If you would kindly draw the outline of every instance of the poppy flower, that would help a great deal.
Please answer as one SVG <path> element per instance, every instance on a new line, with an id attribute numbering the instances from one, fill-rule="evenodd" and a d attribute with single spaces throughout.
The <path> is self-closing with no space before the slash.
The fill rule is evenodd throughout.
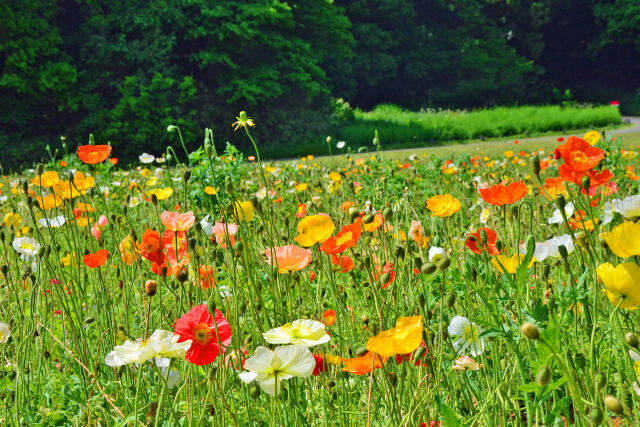
<path id="1" fill-rule="evenodd" d="M 101 267 L 105 264 L 108 257 L 109 253 L 106 249 L 102 249 L 93 254 L 88 254 L 83 257 L 83 261 L 88 267 L 93 268 Z"/>
<path id="2" fill-rule="evenodd" d="M 267 258 L 267 262 L 278 267 L 280 273 L 287 273 L 290 271 L 298 271 L 303 269 L 311 262 L 312 256 L 312 251 L 293 245 L 287 245 L 280 247 L 275 247 L 265 250 L 265 254 Z M 272 250 L 275 255 L 275 260 L 272 260 Z"/>
<path id="3" fill-rule="evenodd" d="M 586 171 L 591 169 L 597 165 L 604 157 L 604 151 L 591 145 L 586 141 L 580 138 L 573 136 L 569 138 L 567 142 L 556 149 L 568 167 L 575 171 Z"/>
<path id="4" fill-rule="evenodd" d="M 615 227 L 609 232 L 602 233 L 601 236 L 606 242 L 609 249 L 619 257 L 626 258 L 636 255 L 640 255 L 640 224 L 626 221 Z"/>
<path id="5" fill-rule="evenodd" d="M 59 177 L 57 171 L 47 171 L 36 177 L 32 179 L 32 183 L 37 186 L 46 187 L 52 187 L 59 181 Z"/>
<path id="6" fill-rule="evenodd" d="M 422 334 L 423 328 L 422 315 L 407 317 L 401 317 L 397 319 L 395 327 L 380 333 L 376 336 L 370 338 L 366 346 L 367 350 L 388 357 L 398 354 L 404 354 L 411 353 L 419 347 L 422 341 Z"/>
<path id="7" fill-rule="evenodd" d="M 249 222 L 253 219 L 254 213 L 254 207 L 252 201 L 236 201 L 234 205 L 234 213 L 240 222 Z"/>
<path id="8" fill-rule="evenodd" d="M 320 372 L 325 372 L 329 369 L 326 362 L 322 356 L 313 354 L 316 364 L 312 373 L 313 376 L 318 376 Z"/>
<path id="9" fill-rule="evenodd" d="M 562 179 L 568 182 L 571 182 L 580 187 L 582 186 L 582 180 L 585 176 L 589 177 L 591 187 L 597 187 L 609 181 L 613 178 L 613 174 L 608 170 L 597 171 L 593 170 L 583 171 L 572 170 L 567 164 L 562 164 L 559 168 L 559 172 Z"/>
<path id="10" fill-rule="evenodd" d="M 376 230 L 382 225 L 384 221 L 383 214 L 379 212 L 375 214 L 374 213 L 373 219 L 374 220 L 369 223 L 362 223 L 363 225 L 364 231 L 371 232 L 372 232 Z"/>
<path id="11" fill-rule="evenodd" d="M 161 220 L 163 224 L 167 229 L 175 232 L 178 231 L 186 231 L 193 225 L 195 221 L 195 217 L 192 211 L 187 212 L 182 214 L 177 212 L 164 211 L 161 215 Z"/>
<path id="12" fill-rule="evenodd" d="M 160 234 L 156 231 L 150 229 L 146 229 L 143 235 L 142 240 L 140 247 L 140 250 L 143 257 L 152 262 L 160 264 L 164 262 L 164 257 L 162 241 Z"/>
<path id="13" fill-rule="evenodd" d="M 108 145 L 83 145 L 78 148 L 77 153 L 78 156 L 83 163 L 90 164 L 95 164 L 103 162 L 109 155 L 111 153 L 112 147 Z"/>
<path id="14" fill-rule="evenodd" d="M 321 245 L 320 249 L 324 252 L 331 255 L 334 254 L 339 254 L 354 246 L 360 237 L 362 232 L 362 225 L 361 220 L 359 217 L 354 223 L 344 226 L 340 232 L 335 236 L 330 237 Z"/>
<path id="15" fill-rule="evenodd" d="M 122 261 L 128 265 L 132 265 L 140 256 L 140 246 L 136 243 L 131 235 L 128 235 L 120 242 L 118 246 L 121 256 Z"/>
<path id="16" fill-rule="evenodd" d="M 343 366 L 342 371 L 348 372 L 357 375 L 363 375 L 371 372 L 372 368 L 377 369 L 381 368 L 387 360 L 387 357 L 376 354 L 368 350 L 364 355 L 358 357 L 347 359 L 342 359 Z"/>
<path id="17" fill-rule="evenodd" d="M 540 193 L 544 195 L 548 200 L 554 200 L 560 194 L 566 195 L 567 191 L 562 177 L 556 177 L 554 178 L 548 178 L 546 179 L 543 187 L 540 187 Z"/>
<path id="18" fill-rule="evenodd" d="M 302 218 L 306 215 L 306 211 L 307 207 L 306 204 L 298 204 L 296 215 L 297 218 Z"/>
<path id="19" fill-rule="evenodd" d="M 336 319 L 336 311 L 331 309 L 327 309 L 329 310 L 325 310 L 322 317 L 322 321 L 327 327 L 330 326 L 334 324 Z"/>
<path id="20" fill-rule="evenodd" d="M 331 259 L 332 264 L 340 266 L 342 273 L 346 273 L 350 271 L 355 268 L 355 264 L 351 258 L 347 256 L 342 255 L 338 255 L 332 254 Z"/>
<path id="21" fill-rule="evenodd" d="M 186 354 L 186 360 L 197 365 L 206 365 L 213 362 L 220 353 L 224 353 L 232 338 L 232 330 L 227 320 L 219 310 L 215 309 L 215 320 L 208 310 L 207 304 L 202 304 L 194 307 L 175 322 L 174 332 L 181 337 L 177 342 L 183 342 L 188 340 L 192 340 L 192 344 Z"/>
<path id="22" fill-rule="evenodd" d="M 465 242 L 466 246 L 473 252 L 477 254 L 481 254 L 483 250 L 487 250 L 490 255 L 498 255 L 499 251 L 496 245 L 497 235 L 495 231 L 491 229 L 486 227 L 482 227 L 474 233 L 470 233 L 467 238 Z M 487 237 L 486 248 L 482 241 L 482 233 L 483 229 Z"/>
<path id="23" fill-rule="evenodd" d="M 528 193 L 528 187 L 521 181 L 514 182 L 506 186 L 501 184 L 498 184 L 485 189 L 479 189 L 480 195 L 483 200 L 491 204 L 500 206 L 512 204 L 521 199 Z"/>
<path id="24" fill-rule="evenodd" d="M 98 240 L 101 236 L 102 231 L 106 226 L 108 223 L 108 219 L 105 215 L 101 215 L 99 218 L 98 222 L 95 223 L 91 229 L 91 233 L 96 240 Z"/>
<path id="25" fill-rule="evenodd" d="M 616 306 L 619 304 L 621 308 L 635 309 L 640 303 L 640 268 L 637 264 L 631 263 L 626 263 L 620 264 L 614 267 L 611 263 L 606 263 L 597 267 L 596 271 L 598 280 L 605 285 L 603 291 L 612 304 Z"/>
<path id="26" fill-rule="evenodd" d="M 376 265 L 377 279 L 383 281 L 382 285 L 382 289 L 385 289 L 393 283 L 395 279 L 395 272 L 393 268 L 393 263 L 388 262 L 381 269 L 379 265 Z M 383 276 L 379 276 L 382 269 L 381 275 Z"/>
<path id="27" fill-rule="evenodd" d="M 515 254 L 510 257 L 503 255 L 498 255 L 491 259 L 491 264 L 499 271 L 505 274 L 508 273 L 515 274 L 520 266 L 521 263 L 526 255 L 520 254 Z M 528 267 L 532 266 L 535 260 L 535 257 L 531 259 Z"/>
<path id="28" fill-rule="evenodd" d="M 305 247 L 309 247 L 314 245 L 317 243 L 323 243 L 330 237 L 335 229 L 335 226 L 330 217 L 325 214 L 317 214 L 319 215 L 306 216 L 297 225 L 298 236 L 296 236 L 294 240 L 301 245 Z"/>
<path id="29" fill-rule="evenodd" d="M 460 200 L 454 197 L 450 194 L 446 194 L 444 195 L 439 195 L 433 196 L 428 199 L 426 204 L 427 208 L 432 212 L 432 216 L 447 217 L 452 215 L 460 210 L 461 206 Z"/>
<path id="30" fill-rule="evenodd" d="M 216 281 L 216 270 L 212 267 L 201 265 L 199 269 L 199 279 L 196 283 L 203 289 L 207 289 L 215 285 Z"/>

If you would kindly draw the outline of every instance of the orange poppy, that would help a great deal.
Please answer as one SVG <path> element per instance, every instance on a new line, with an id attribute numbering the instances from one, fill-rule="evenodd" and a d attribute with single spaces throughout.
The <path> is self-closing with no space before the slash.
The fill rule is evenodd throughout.
<path id="1" fill-rule="evenodd" d="M 333 325 L 335 322 L 337 316 L 336 315 L 336 311 L 331 309 L 327 309 L 329 310 L 325 310 L 322 317 L 322 321 L 327 327 Z"/>
<path id="2" fill-rule="evenodd" d="M 540 187 L 540 191 L 547 199 L 552 198 L 549 200 L 555 200 L 558 194 L 566 194 L 566 188 L 562 177 L 556 177 L 554 178 L 547 178 L 543 187 Z"/>
<path id="3" fill-rule="evenodd" d="M 342 272 L 345 273 L 350 271 L 355 268 L 355 264 L 351 258 L 347 256 L 341 255 L 331 254 L 331 260 L 332 264 L 340 266 Z"/>
<path id="4" fill-rule="evenodd" d="M 108 145 L 83 145 L 78 148 L 77 153 L 78 156 L 83 163 L 90 164 L 95 164 L 103 162 L 109 155 L 112 149 L 112 147 Z"/>
<path id="5" fill-rule="evenodd" d="M 359 357 L 347 359 L 342 358 L 343 366 L 342 370 L 357 375 L 363 375 L 371 372 L 372 368 L 377 369 L 381 368 L 387 360 L 387 358 L 374 353 L 368 350 L 365 354 Z M 375 362 L 374 359 L 374 354 L 375 356 Z"/>
<path id="6" fill-rule="evenodd" d="M 528 193 L 528 187 L 521 181 L 511 183 L 507 186 L 500 184 L 495 185 L 488 188 L 479 190 L 481 198 L 488 203 L 499 206 L 512 204 L 521 199 Z"/>
<path id="7" fill-rule="evenodd" d="M 140 246 L 140 250 L 143 257 L 152 262 L 158 263 L 160 264 L 164 262 L 164 258 L 163 247 L 161 238 L 160 234 L 156 231 L 148 229 L 144 232 Z"/>
<path id="8" fill-rule="evenodd" d="M 113 158 L 113 157 L 109 159 L 109 162 L 114 165 L 116 165 L 117 164 L 119 159 L 117 158 Z"/>
<path id="9" fill-rule="evenodd" d="M 306 267 L 312 261 L 312 251 L 293 245 L 287 245 L 282 247 L 274 247 L 270 249 L 266 249 L 265 252 L 267 258 L 267 262 L 278 267 L 280 273 L 287 273 L 290 271 L 299 271 Z M 275 260 L 272 260 L 272 249 L 275 256 Z"/>
<path id="10" fill-rule="evenodd" d="M 577 171 L 570 168 L 566 164 L 562 164 L 559 169 L 560 176 L 566 181 L 571 182 L 581 187 L 584 176 L 588 176 L 590 180 L 590 187 L 596 187 L 609 181 L 613 178 L 613 174 L 608 170 L 597 171 L 593 170 L 585 171 Z"/>
<path id="11" fill-rule="evenodd" d="M 306 211 L 307 207 L 306 204 L 298 204 L 298 208 L 296 213 L 296 217 L 298 218 L 302 218 L 306 215 Z"/>
<path id="12" fill-rule="evenodd" d="M 88 267 L 93 268 L 101 267 L 105 264 L 108 257 L 109 253 L 106 249 L 102 249 L 93 254 L 88 254 L 83 257 L 83 261 Z"/>
<path id="13" fill-rule="evenodd" d="M 362 232 L 362 223 L 360 218 L 357 218 L 355 223 L 344 226 L 340 232 L 335 236 L 330 237 L 321 245 L 320 249 L 324 252 L 331 255 L 341 253 L 354 246 L 360 237 Z"/>
<path id="14" fill-rule="evenodd" d="M 569 168 L 575 171 L 586 171 L 591 169 L 597 165 L 604 157 L 604 151 L 591 145 L 586 141 L 572 135 L 565 144 L 559 146 L 556 150 Z"/>
<path id="15" fill-rule="evenodd" d="M 161 215 L 161 220 L 163 224 L 168 230 L 176 232 L 177 231 L 185 231 L 189 229 L 195 222 L 195 217 L 192 211 L 187 212 L 183 214 L 176 212 L 164 211 Z"/>
<path id="16" fill-rule="evenodd" d="M 483 227 L 478 229 L 475 233 L 471 233 L 466 236 L 468 236 L 465 242 L 466 246 L 473 252 L 480 255 L 483 250 L 487 250 L 490 255 L 498 255 L 499 251 L 496 246 L 497 234 L 494 230 L 486 227 Z M 487 238 L 486 249 L 484 246 L 481 239 L 482 229 L 486 233 Z"/>

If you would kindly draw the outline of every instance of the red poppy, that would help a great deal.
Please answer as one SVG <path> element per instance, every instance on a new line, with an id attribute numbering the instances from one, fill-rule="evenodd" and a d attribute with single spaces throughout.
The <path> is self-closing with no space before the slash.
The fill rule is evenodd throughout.
<path id="1" fill-rule="evenodd" d="M 177 342 L 183 342 L 188 340 L 192 340 L 192 344 L 186 354 L 186 360 L 197 365 L 206 365 L 213 362 L 220 353 L 224 353 L 232 338 L 232 333 L 231 328 L 227 320 L 219 310 L 215 309 L 215 320 L 209 312 L 206 304 L 202 304 L 194 307 L 175 322 L 174 332 L 181 337 Z"/>
<path id="2" fill-rule="evenodd" d="M 63 160 L 62 160 L 59 162 L 60 166 L 65 167 L 67 166 L 67 162 Z"/>
<path id="3" fill-rule="evenodd" d="M 78 148 L 77 153 L 78 156 L 83 163 L 90 164 L 95 164 L 103 162 L 109 155 L 112 149 L 112 147 L 108 145 L 83 145 Z"/>
<path id="4" fill-rule="evenodd" d="M 571 169 L 566 163 L 559 166 L 559 172 L 562 179 L 566 181 L 571 182 L 579 186 L 582 186 L 582 180 L 584 176 L 589 176 L 591 187 L 597 187 L 609 181 L 613 178 L 613 174 L 608 170 L 597 171 L 593 170 L 585 171 L 578 171 Z"/>
<path id="5" fill-rule="evenodd" d="M 144 232 L 140 246 L 142 256 L 153 263 L 162 264 L 165 258 L 163 251 L 163 247 L 162 240 L 158 232 L 150 229 L 148 229 Z"/>
<path id="6" fill-rule="evenodd" d="M 316 279 L 316 275 L 315 271 L 310 271 L 310 277 L 309 275 L 310 282 L 312 282 Z"/>
<path id="7" fill-rule="evenodd" d="M 322 322 L 328 327 L 334 324 L 336 319 L 336 311 L 331 309 L 329 309 L 324 311 L 322 318 Z"/>
<path id="8" fill-rule="evenodd" d="M 406 360 L 410 361 L 413 360 L 415 366 L 420 366 L 422 361 L 426 355 L 426 351 L 424 351 L 421 357 L 416 359 L 414 361 L 416 349 L 414 352 L 405 354 L 397 354 L 396 357 L 396 363 L 399 364 Z M 426 346 L 424 342 L 422 342 L 420 346 L 426 350 Z"/>
<path id="9" fill-rule="evenodd" d="M 507 186 L 500 184 L 495 185 L 488 188 L 479 190 L 482 199 L 491 204 L 500 206 L 512 204 L 521 199 L 528 193 L 528 187 L 521 181 L 511 183 Z"/>
<path id="10" fill-rule="evenodd" d="M 117 165 L 119 159 L 114 157 L 113 157 L 109 159 L 109 162 L 114 165 Z"/>
<path id="11" fill-rule="evenodd" d="M 393 264 L 389 262 L 383 266 L 382 271 L 382 276 L 378 278 L 385 281 L 382 285 L 382 289 L 385 289 L 393 283 L 395 279 L 395 272 L 393 269 Z M 379 274 L 380 272 L 380 268 L 377 264 L 376 268 L 378 272 Z M 385 279 L 385 275 L 388 274 L 388 278 Z"/>
<path id="12" fill-rule="evenodd" d="M 500 250 L 496 247 L 497 233 L 493 230 L 486 227 L 482 227 L 474 233 L 470 233 L 467 238 L 465 242 L 467 247 L 473 252 L 477 254 L 481 254 L 482 250 L 486 249 L 491 256 L 492 255 L 498 255 Z M 482 238 L 481 236 L 483 229 L 487 236 L 486 248 L 484 246 L 482 243 Z"/>
<path id="13" fill-rule="evenodd" d="M 362 232 L 362 225 L 359 217 L 354 223 L 344 226 L 340 232 L 335 236 L 330 237 L 321 245 L 320 249 L 328 254 L 339 254 L 354 246 L 360 237 Z"/>
<path id="14" fill-rule="evenodd" d="M 604 157 L 604 151 L 591 145 L 585 140 L 572 136 L 564 145 L 557 147 L 557 150 L 567 166 L 574 171 L 586 171 L 591 169 L 599 163 Z"/>
<path id="15" fill-rule="evenodd" d="M 318 376 L 320 372 L 324 372 L 328 370 L 327 364 L 323 357 L 319 355 L 313 355 L 313 356 L 316 362 L 313 372 L 312 371 L 313 376 Z"/>
<path id="16" fill-rule="evenodd" d="M 331 254 L 331 260 L 332 264 L 336 265 L 340 265 L 341 271 L 344 273 L 348 272 L 355 268 L 355 264 L 349 256 Z"/>
<path id="17" fill-rule="evenodd" d="M 83 261 L 88 267 L 93 268 L 97 268 L 102 266 L 106 263 L 109 253 L 106 249 L 102 249 L 93 254 L 88 254 L 83 257 Z"/>

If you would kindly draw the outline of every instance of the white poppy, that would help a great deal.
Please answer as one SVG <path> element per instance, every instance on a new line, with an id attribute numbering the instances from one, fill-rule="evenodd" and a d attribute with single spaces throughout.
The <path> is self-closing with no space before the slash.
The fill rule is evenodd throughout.
<path id="1" fill-rule="evenodd" d="M 575 249 L 573 242 L 569 233 L 561 236 L 555 237 L 544 242 L 536 243 L 533 256 L 535 257 L 536 261 L 541 262 L 548 257 L 561 258 L 559 250 L 559 246 L 563 245 L 567 249 L 567 253 L 572 253 Z M 520 253 L 525 254 L 526 252 L 526 248 L 525 244 L 520 244 Z"/>
<path id="2" fill-rule="evenodd" d="M 553 213 L 553 214 L 548 220 L 548 224 L 559 224 L 563 222 L 563 218 L 561 213 L 559 209 L 556 209 Z M 573 215 L 574 211 L 574 206 L 572 202 L 570 202 L 565 205 L 564 211 L 567 218 L 569 218 Z"/>
<path id="3" fill-rule="evenodd" d="M 324 323 L 309 319 L 299 319 L 290 324 L 275 328 L 263 333 L 264 339 L 271 344 L 298 344 L 310 347 L 328 342 L 331 338 L 326 332 Z"/>
<path id="4" fill-rule="evenodd" d="M 140 163 L 147 164 L 154 162 L 155 158 L 153 155 L 146 153 L 144 153 L 139 156 Z"/>
<path id="5" fill-rule="evenodd" d="M 156 330 L 147 340 L 141 339 L 134 341 L 127 340 L 123 345 L 117 346 L 105 357 L 105 363 L 109 366 L 115 367 L 135 363 L 141 364 L 155 357 L 163 357 L 184 358 L 191 345 L 191 340 L 178 343 L 180 336 L 170 331 L 160 330 Z"/>
<path id="6" fill-rule="evenodd" d="M 485 342 L 483 338 L 478 338 L 482 330 L 477 324 L 471 322 L 465 317 L 459 316 L 455 316 L 451 321 L 448 327 L 448 334 L 452 336 L 459 337 L 453 342 L 454 350 L 465 353 L 467 349 L 472 356 L 477 356 L 484 351 Z"/>
<path id="7" fill-rule="evenodd" d="M 479 219 L 480 223 L 485 224 L 487 223 L 490 216 L 490 210 L 487 208 L 483 208 L 480 213 L 480 215 Z"/>
<path id="8" fill-rule="evenodd" d="M 156 366 L 160 368 L 160 373 L 166 380 L 168 389 L 172 389 L 178 385 L 179 385 L 181 381 L 180 372 L 178 369 L 171 369 L 169 372 L 169 368 L 170 360 L 167 358 L 157 358 L 156 356 L 155 360 Z"/>
<path id="9" fill-rule="evenodd" d="M 435 264 L 439 262 L 440 260 L 446 256 L 446 253 L 444 249 L 439 247 L 430 247 L 428 254 L 429 261 Z"/>
<path id="10" fill-rule="evenodd" d="M 210 236 L 213 232 L 213 225 L 210 221 L 210 215 L 206 215 L 200 222 L 201 227 L 204 233 L 208 236 Z"/>
<path id="11" fill-rule="evenodd" d="M 454 362 L 452 369 L 457 370 L 479 370 L 480 365 L 476 361 L 469 357 L 465 355 L 463 355 Z"/>
<path id="12" fill-rule="evenodd" d="M 55 228 L 60 227 L 65 224 L 66 220 L 67 219 L 63 216 L 61 215 L 56 217 L 50 218 L 43 218 L 38 221 L 41 226 L 44 227 L 48 227 Z"/>
<path id="13" fill-rule="evenodd" d="M 7 342 L 11 334 L 11 331 L 8 325 L 4 323 L 0 322 L 0 343 L 3 344 Z"/>
<path id="14" fill-rule="evenodd" d="M 245 360 L 244 368 L 248 370 L 239 374 L 240 379 L 247 384 L 256 381 L 263 391 L 272 396 L 276 396 L 276 389 L 281 390 L 280 381 L 295 377 L 299 377 L 303 378 L 308 377 L 312 374 L 316 364 L 314 357 L 307 347 L 300 345 L 285 346 L 279 347 L 272 351 L 262 346 L 257 348 L 253 356 Z"/>
<path id="15" fill-rule="evenodd" d="M 160 158 L 156 158 L 155 161 L 160 164 L 162 164 L 166 162 L 166 158 L 164 157 L 158 157 Z"/>
<path id="16" fill-rule="evenodd" d="M 134 196 L 129 199 L 128 207 L 130 208 L 134 208 L 139 205 L 141 201 L 139 196 Z"/>
<path id="17" fill-rule="evenodd" d="M 613 199 L 613 200 L 605 202 L 603 209 L 603 225 L 606 225 L 610 223 L 613 219 L 615 210 L 614 205 L 621 201 L 617 199 Z"/>
<path id="18" fill-rule="evenodd" d="M 627 219 L 628 219 L 640 216 L 640 195 L 633 195 L 626 198 L 622 200 L 614 200 L 612 201 L 614 212 L 618 212 Z"/>
<path id="19" fill-rule="evenodd" d="M 28 237 L 20 237 L 15 239 L 12 243 L 14 250 L 20 254 L 29 257 L 34 257 L 38 252 L 40 245 L 35 239 Z"/>
<path id="20" fill-rule="evenodd" d="M 339 141 L 336 143 L 336 147 L 339 149 L 341 149 L 345 147 L 346 143 L 345 141 Z"/>

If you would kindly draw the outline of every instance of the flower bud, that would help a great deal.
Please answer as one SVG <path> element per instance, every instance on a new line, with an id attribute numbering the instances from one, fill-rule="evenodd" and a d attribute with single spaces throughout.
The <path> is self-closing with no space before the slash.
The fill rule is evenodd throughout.
<path id="1" fill-rule="evenodd" d="M 418 301 L 421 307 L 424 307 L 426 304 L 426 299 L 423 293 L 419 294 Z"/>
<path id="2" fill-rule="evenodd" d="M 450 265 L 451 261 L 449 257 L 443 256 L 437 263 L 437 268 L 441 270 L 442 271 L 446 270 Z"/>
<path id="3" fill-rule="evenodd" d="M 603 419 L 603 412 L 598 408 L 593 408 L 589 415 L 591 421 L 594 425 L 598 425 L 602 423 Z"/>
<path id="4" fill-rule="evenodd" d="M 151 200 L 154 206 L 157 206 L 158 204 L 158 199 L 156 194 L 155 193 L 151 195 Z"/>
<path id="5" fill-rule="evenodd" d="M 396 386 L 397 384 L 397 376 L 395 372 L 389 372 L 388 375 L 389 381 L 392 386 Z"/>
<path id="6" fill-rule="evenodd" d="M 527 323 L 522 324 L 520 328 L 521 333 L 527 338 L 533 340 L 537 340 L 539 337 L 539 331 L 538 327 L 534 324 L 529 322 L 525 322 Z"/>
<path id="7" fill-rule="evenodd" d="M 623 412 L 623 406 L 621 401 L 615 397 L 610 395 L 606 397 L 605 396 L 604 402 L 605 406 L 608 410 L 613 412 L 617 414 L 622 414 Z"/>
<path id="8" fill-rule="evenodd" d="M 396 246 L 394 249 L 394 256 L 398 258 L 404 258 L 405 252 L 405 251 L 404 247 L 400 246 Z"/>
<path id="9" fill-rule="evenodd" d="M 257 386 L 253 385 L 249 388 L 249 396 L 254 400 L 258 398 L 260 394 L 260 391 Z"/>
<path id="10" fill-rule="evenodd" d="M 582 179 L 581 185 L 582 183 L 582 188 L 588 191 L 591 185 L 589 176 L 585 175 Z"/>
<path id="11" fill-rule="evenodd" d="M 415 257 L 414 260 L 414 264 L 415 268 L 420 269 L 422 267 L 423 263 L 423 261 L 421 257 Z"/>
<path id="12" fill-rule="evenodd" d="M 214 300 L 212 299 L 208 304 L 208 308 L 209 312 L 214 319 L 215 319 L 216 315 L 216 304 Z"/>
<path id="13" fill-rule="evenodd" d="M 596 385 L 597 389 L 602 389 L 606 384 L 606 375 L 601 372 L 597 372 L 594 379 L 594 384 Z"/>
<path id="14" fill-rule="evenodd" d="M 391 208 L 387 207 L 383 210 L 383 215 L 384 219 L 388 221 L 391 220 L 391 219 L 393 215 L 393 211 Z"/>
<path id="15" fill-rule="evenodd" d="M 627 345 L 634 348 L 638 348 L 640 344 L 637 336 L 633 332 L 629 332 L 625 334 L 624 339 Z"/>
<path id="16" fill-rule="evenodd" d="M 149 297 L 153 297 L 157 292 L 157 284 L 156 280 L 150 279 L 145 282 L 145 292 Z"/>
<path id="17" fill-rule="evenodd" d="M 447 295 L 446 300 L 446 305 L 448 308 L 452 308 L 455 304 L 456 300 L 456 296 L 455 293 L 451 292 Z"/>
<path id="18" fill-rule="evenodd" d="M 558 251 L 562 258 L 566 261 L 568 258 L 568 251 L 565 245 L 561 244 L 558 247 Z"/>
<path id="19" fill-rule="evenodd" d="M 537 155 L 530 158 L 530 164 L 532 171 L 536 177 L 538 177 L 540 173 L 541 168 L 540 161 L 539 157 Z"/>
<path id="20" fill-rule="evenodd" d="M 184 173 L 183 178 L 185 184 L 187 184 L 191 176 L 191 170 L 187 169 Z"/>
<path id="21" fill-rule="evenodd" d="M 573 357 L 574 363 L 577 368 L 582 369 L 586 366 L 586 359 L 583 353 L 576 353 Z"/>
<path id="22" fill-rule="evenodd" d="M 538 371 L 536 375 L 536 381 L 539 385 L 543 387 L 549 383 L 552 377 L 552 373 L 551 369 L 547 366 L 542 366 Z"/>
<path id="23" fill-rule="evenodd" d="M 158 407 L 158 403 L 156 402 L 150 402 L 148 409 L 147 416 L 149 418 L 155 418 L 157 413 Z"/>
<path id="24" fill-rule="evenodd" d="M 187 267 L 183 265 L 179 266 L 176 272 L 176 279 L 181 283 L 183 283 L 187 281 L 189 277 L 189 273 Z"/>
<path id="25" fill-rule="evenodd" d="M 421 273 L 429 275 L 433 273 L 437 268 L 434 264 L 430 262 L 426 262 L 421 268 Z"/>

